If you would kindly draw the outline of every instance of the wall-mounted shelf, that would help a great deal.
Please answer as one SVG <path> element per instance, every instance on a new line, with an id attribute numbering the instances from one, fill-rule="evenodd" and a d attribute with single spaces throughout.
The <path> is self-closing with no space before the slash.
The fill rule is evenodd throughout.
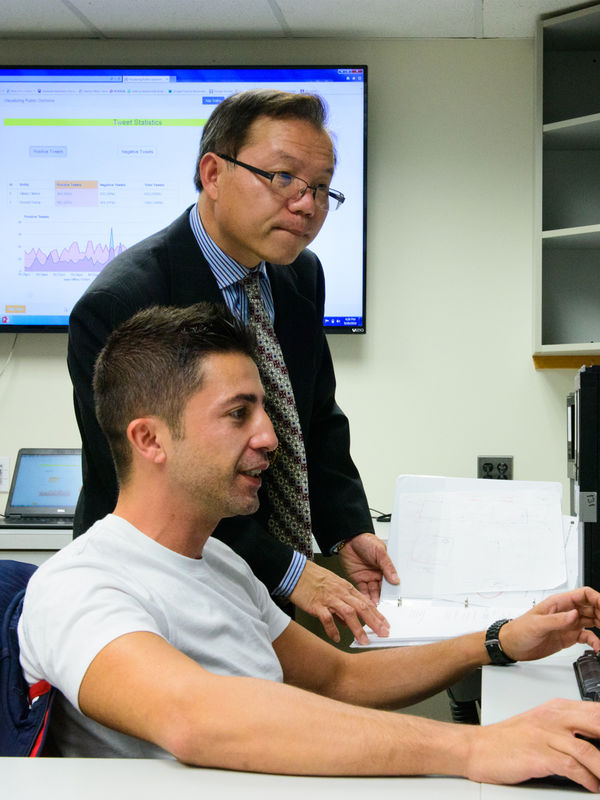
<path id="1" fill-rule="evenodd" d="M 534 361 L 536 368 L 578 368 L 584 364 L 600 363 L 600 4 L 592 7 L 548 18 L 539 23 L 537 41 L 538 63 L 538 90 L 536 136 L 536 173 Z M 597 356 L 599 361 L 590 361 L 591 356 Z"/>
<path id="2" fill-rule="evenodd" d="M 536 369 L 574 369 L 579 370 L 582 366 L 600 365 L 600 355 L 593 356 L 575 355 L 534 355 L 533 358 L 534 365 Z"/>

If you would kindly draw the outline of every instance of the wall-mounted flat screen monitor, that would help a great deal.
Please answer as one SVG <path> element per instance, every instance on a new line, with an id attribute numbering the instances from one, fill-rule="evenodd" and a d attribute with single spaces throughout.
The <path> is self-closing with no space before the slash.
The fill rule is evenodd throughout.
<path id="1" fill-rule="evenodd" d="M 0 331 L 65 331 L 73 305 L 103 267 L 122 251 L 169 224 L 197 199 L 193 178 L 202 127 L 217 104 L 232 93 L 254 87 L 276 88 L 296 92 L 316 92 L 326 100 L 338 160 L 332 187 L 344 193 L 347 202 L 329 216 L 311 247 L 322 260 L 326 281 L 325 329 L 329 332 L 361 333 L 365 331 L 365 250 L 366 67 L 342 65 L 328 67 L 210 68 L 157 67 L 147 68 L 92 67 L 0 68 L 0 172 L 3 190 L 0 194 Z"/>

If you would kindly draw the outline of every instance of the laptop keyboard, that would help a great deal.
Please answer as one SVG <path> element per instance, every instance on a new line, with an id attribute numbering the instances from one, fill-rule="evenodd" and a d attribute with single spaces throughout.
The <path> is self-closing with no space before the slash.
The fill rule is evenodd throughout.
<path id="1" fill-rule="evenodd" d="M 573 665 L 580 693 L 582 699 L 596 702 L 600 701 L 600 661 L 593 650 L 587 650 L 580 656 L 576 660 Z"/>
<path id="2" fill-rule="evenodd" d="M 8 525 L 17 527 L 20 526 L 34 526 L 38 525 L 45 526 L 72 527 L 73 523 L 73 518 L 55 517 L 26 517 L 22 516 L 18 517 L 12 517 L 5 517 L 5 521 Z"/>

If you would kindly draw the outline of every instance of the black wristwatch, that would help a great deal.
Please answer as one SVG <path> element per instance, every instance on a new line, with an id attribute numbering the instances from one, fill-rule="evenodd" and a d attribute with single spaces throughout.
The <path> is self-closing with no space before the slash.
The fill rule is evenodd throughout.
<path id="1" fill-rule="evenodd" d="M 504 666 L 515 662 L 515 660 L 506 655 L 502 649 L 499 640 L 499 632 L 503 625 L 512 620 L 508 619 L 501 619 L 491 624 L 486 633 L 485 647 L 490 658 L 492 665 Z"/>

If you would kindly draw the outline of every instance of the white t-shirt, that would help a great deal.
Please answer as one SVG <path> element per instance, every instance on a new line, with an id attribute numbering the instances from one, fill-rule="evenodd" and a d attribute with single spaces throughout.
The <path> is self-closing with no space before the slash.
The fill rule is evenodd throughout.
<path id="1" fill-rule="evenodd" d="M 285 629 L 290 620 L 272 601 L 264 585 L 256 579 L 245 562 L 221 541 L 209 537 L 200 560 L 185 557 L 159 544 L 121 518 L 110 514 L 38 568 L 30 580 L 18 629 L 22 669 L 29 684 L 45 679 L 60 690 L 50 726 L 61 755 L 100 757 L 172 757 L 159 747 L 109 729 L 84 716 L 78 709 L 78 693 L 83 676 L 96 655 L 109 643 L 125 633 L 144 631 L 155 633 L 208 670 L 220 675 L 247 676 L 282 682 L 282 670 L 271 644 Z"/>

